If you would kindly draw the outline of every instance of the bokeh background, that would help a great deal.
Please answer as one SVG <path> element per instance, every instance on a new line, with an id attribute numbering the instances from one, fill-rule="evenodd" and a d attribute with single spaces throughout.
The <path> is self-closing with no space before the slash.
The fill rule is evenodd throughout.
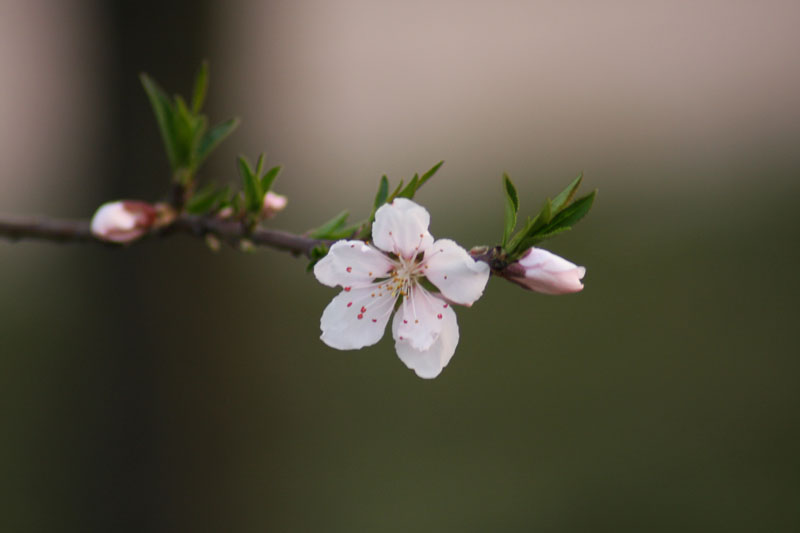
<path id="1" fill-rule="evenodd" d="M 511 173 L 528 214 L 583 170 L 586 187 L 600 190 L 593 212 L 574 231 L 548 243 L 548 249 L 588 267 L 583 293 L 557 298 L 528 293 L 496 279 L 472 310 L 457 310 L 462 339 L 451 365 L 434 381 L 419 380 L 398 361 L 388 336 L 376 347 L 355 352 L 336 352 L 319 342 L 318 316 L 335 292 L 316 283 L 302 261 L 274 251 L 212 253 L 197 240 L 179 237 L 124 249 L 0 241 L 0 531 L 362 531 L 510 532 L 525 531 L 797 531 L 800 527 L 798 304 L 800 156 L 800 5 L 795 1 L 454 1 L 114 1 L 1 0 L 0 5 L 0 212 L 86 217 L 107 198 L 159 199 L 167 191 L 168 167 L 137 73 L 147 70 L 171 92 L 189 92 L 194 71 L 204 57 L 212 64 L 208 113 L 217 120 L 239 115 L 244 125 L 207 163 L 203 179 L 236 180 L 234 156 L 263 152 L 286 168 L 275 185 L 291 202 L 273 225 L 302 232 L 344 208 L 365 216 L 382 172 L 398 181 L 443 159 L 447 164 L 418 197 L 432 212 L 432 233 L 470 245 L 495 243 L 502 232 L 501 172 Z"/>

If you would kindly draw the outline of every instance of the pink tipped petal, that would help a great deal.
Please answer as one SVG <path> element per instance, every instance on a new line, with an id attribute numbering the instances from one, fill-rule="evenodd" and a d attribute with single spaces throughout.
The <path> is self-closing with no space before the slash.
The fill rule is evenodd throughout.
<path id="1" fill-rule="evenodd" d="M 283 210 L 286 206 L 288 202 L 288 198 L 286 196 L 274 193 L 270 191 L 265 195 L 263 204 L 264 208 L 274 211 L 278 211 Z"/>
<path id="2" fill-rule="evenodd" d="M 524 268 L 524 277 L 518 277 L 513 280 L 533 291 L 552 295 L 572 293 L 577 292 L 583 289 L 581 281 L 587 269 L 578 266 L 546 250 L 538 248 L 531 248 L 517 263 Z"/>
<path id="3" fill-rule="evenodd" d="M 266 218 L 270 218 L 287 207 L 288 197 L 268 191 L 264 198 L 262 209 L 262 215 Z"/>
<path id="4" fill-rule="evenodd" d="M 370 287 L 356 288 L 343 291 L 333 299 L 323 312 L 320 323 L 322 332 L 321 339 L 327 345 L 340 350 L 357 349 L 375 344 L 382 338 L 387 323 L 393 308 L 395 299 L 389 292 L 381 292 L 376 285 Z"/>
<path id="5" fill-rule="evenodd" d="M 453 356 L 459 339 L 459 333 L 456 316 L 452 309 L 448 306 L 443 312 L 442 329 L 435 342 L 426 350 L 416 350 L 409 341 L 399 339 L 397 330 L 398 324 L 396 319 L 393 323 L 393 333 L 395 340 L 395 346 L 398 356 L 408 368 L 412 369 L 420 378 L 431 379 L 437 377 Z"/>
<path id="6" fill-rule="evenodd" d="M 449 305 L 432 295 L 418 284 L 411 289 L 409 296 L 404 299 L 394 318 L 393 325 L 393 333 L 396 340 L 401 338 L 416 350 L 427 350 L 436 341 L 442 329 L 445 312 L 449 309 Z"/>
<path id="7" fill-rule="evenodd" d="M 450 239 L 439 239 L 426 252 L 423 262 L 423 271 L 428 280 L 441 290 L 442 295 L 451 301 L 459 304 L 468 306 L 480 298 L 489 279 L 490 269 L 486 263 L 475 261 L 466 250 Z"/>
<path id="8" fill-rule="evenodd" d="M 377 210 L 372 230 L 373 242 L 379 249 L 410 259 L 420 252 L 424 252 L 433 242 L 433 238 L 428 230 L 430 216 L 426 209 L 405 198 L 397 198 L 390 204 L 385 204 Z"/>
<path id="9" fill-rule="evenodd" d="M 101 205 L 95 213 L 91 222 L 91 229 L 94 234 L 98 235 L 102 235 L 110 231 L 123 231 L 135 229 L 136 223 L 136 215 L 126 210 L 123 202 L 112 202 Z"/>
<path id="10" fill-rule="evenodd" d="M 93 216 L 90 227 L 93 235 L 99 239 L 112 242 L 125 243 L 138 239 L 147 233 L 156 219 L 156 210 L 149 204 L 137 201 L 114 201 L 101 205 Z"/>
<path id="11" fill-rule="evenodd" d="M 361 241 L 338 241 L 332 245 L 327 255 L 314 266 L 314 273 L 319 282 L 327 286 L 362 287 L 366 284 L 370 284 L 374 279 L 385 276 L 394 266 L 391 260 L 381 252 Z"/>

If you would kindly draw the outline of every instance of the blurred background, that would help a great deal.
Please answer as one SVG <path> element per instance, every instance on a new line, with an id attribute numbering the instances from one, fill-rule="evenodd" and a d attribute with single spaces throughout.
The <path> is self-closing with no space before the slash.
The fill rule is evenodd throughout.
<path id="1" fill-rule="evenodd" d="M 336 352 L 318 341 L 323 306 L 337 293 L 304 272 L 305 262 L 275 251 L 211 253 L 199 240 L 179 237 L 124 249 L 0 241 L 0 531 L 369 531 L 504 532 L 529 531 L 798 531 L 800 525 L 798 317 L 800 118 L 800 5 L 795 1 L 454 1 L 114 1 L 0 0 L 0 212 L 87 218 L 102 201 L 118 198 L 161 199 L 167 190 L 168 164 L 137 74 L 147 70 L 169 91 L 187 94 L 201 59 L 211 60 L 210 115 L 214 122 L 240 115 L 244 124 L 211 158 L 201 177 L 234 181 L 236 154 L 268 153 L 268 161 L 285 166 L 274 188 L 291 199 L 273 226 L 301 232 L 348 207 L 356 218 L 367 214 L 381 173 L 396 182 L 445 159 L 447 164 L 417 198 L 432 211 L 432 234 L 470 245 L 496 243 L 502 232 L 501 172 L 508 171 L 517 184 L 524 214 L 530 214 L 583 170 L 586 190 L 600 189 L 594 210 L 574 231 L 546 244 L 548 249 L 588 268 L 584 292 L 564 297 L 538 296 L 496 279 L 473 309 L 457 309 L 462 338 L 450 366 L 434 381 L 419 380 L 397 359 L 389 335 L 378 346 L 354 352 Z"/>

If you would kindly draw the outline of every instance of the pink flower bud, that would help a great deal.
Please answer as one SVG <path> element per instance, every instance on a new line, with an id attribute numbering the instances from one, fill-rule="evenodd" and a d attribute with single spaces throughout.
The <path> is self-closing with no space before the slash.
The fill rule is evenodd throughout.
<path id="1" fill-rule="evenodd" d="M 264 198 L 264 202 L 262 210 L 262 214 L 264 218 L 271 218 L 276 214 L 284 209 L 288 203 L 288 199 L 285 195 L 276 194 L 268 191 Z"/>
<path id="2" fill-rule="evenodd" d="M 119 243 L 128 243 L 140 238 L 148 232 L 157 220 L 158 212 L 153 206 L 147 203 L 138 201 L 116 201 L 103 204 L 96 211 L 91 222 L 91 233 L 100 240 Z"/>
<path id="3" fill-rule="evenodd" d="M 546 294 L 564 294 L 577 292 L 583 289 L 583 285 L 580 280 L 584 277 L 586 269 L 578 266 L 546 250 L 538 248 L 531 248 L 516 262 L 506 268 L 504 274 L 507 279 L 527 289 Z"/>
<path id="4" fill-rule="evenodd" d="M 225 219 L 230 218 L 234 215 L 234 211 L 232 207 L 230 206 L 226 206 L 226 207 L 218 211 L 216 216 L 221 219 Z"/>

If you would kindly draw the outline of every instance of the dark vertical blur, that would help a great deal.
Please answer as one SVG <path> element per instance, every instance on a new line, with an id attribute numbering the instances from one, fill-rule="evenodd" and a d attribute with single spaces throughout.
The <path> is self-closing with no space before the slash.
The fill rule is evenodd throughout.
<path id="1" fill-rule="evenodd" d="M 161 257 L 151 249 L 131 249 L 118 254 L 91 250 L 97 268 L 87 272 L 87 288 L 96 305 L 103 307 L 101 335 L 93 342 L 89 370 L 93 375 L 93 389 L 84 392 L 96 401 L 94 430 L 80 435 L 91 440 L 83 443 L 86 463 L 82 469 L 83 483 L 77 487 L 78 508 L 75 530 L 114 531 L 169 531 L 194 529 L 189 521 L 181 520 L 186 487 L 176 486 L 174 472 L 186 466 L 170 454 L 192 457 L 191 449 L 171 450 L 172 427 L 163 422 L 169 409 L 160 396 L 159 367 L 165 353 L 149 310 L 155 307 L 171 308 L 173 301 L 154 299 L 150 273 L 169 270 L 158 265 Z M 98 2 L 106 26 L 100 31 L 109 61 L 105 62 L 108 104 L 104 114 L 106 136 L 97 152 L 101 178 L 92 193 L 99 198 L 163 198 L 169 170 L 152 115 L 137 76 L 139 72 L 147 71 L 172 93 L 188 93 L 193 73 L 208 53 L 207 2 L 202 0 Z M 213 501 L 203 501 L 203 491 L 196 491 L 193 503 L 198 509 L 213 508 Z M 187 363 L 185 370 L 189 381 L 195 370 L 195 366 Z M 215 468 L 212 460 L 206 466 L 191 468 Z M 177 354 L 183 355 L 182 346 L 177 346 Z"/>

